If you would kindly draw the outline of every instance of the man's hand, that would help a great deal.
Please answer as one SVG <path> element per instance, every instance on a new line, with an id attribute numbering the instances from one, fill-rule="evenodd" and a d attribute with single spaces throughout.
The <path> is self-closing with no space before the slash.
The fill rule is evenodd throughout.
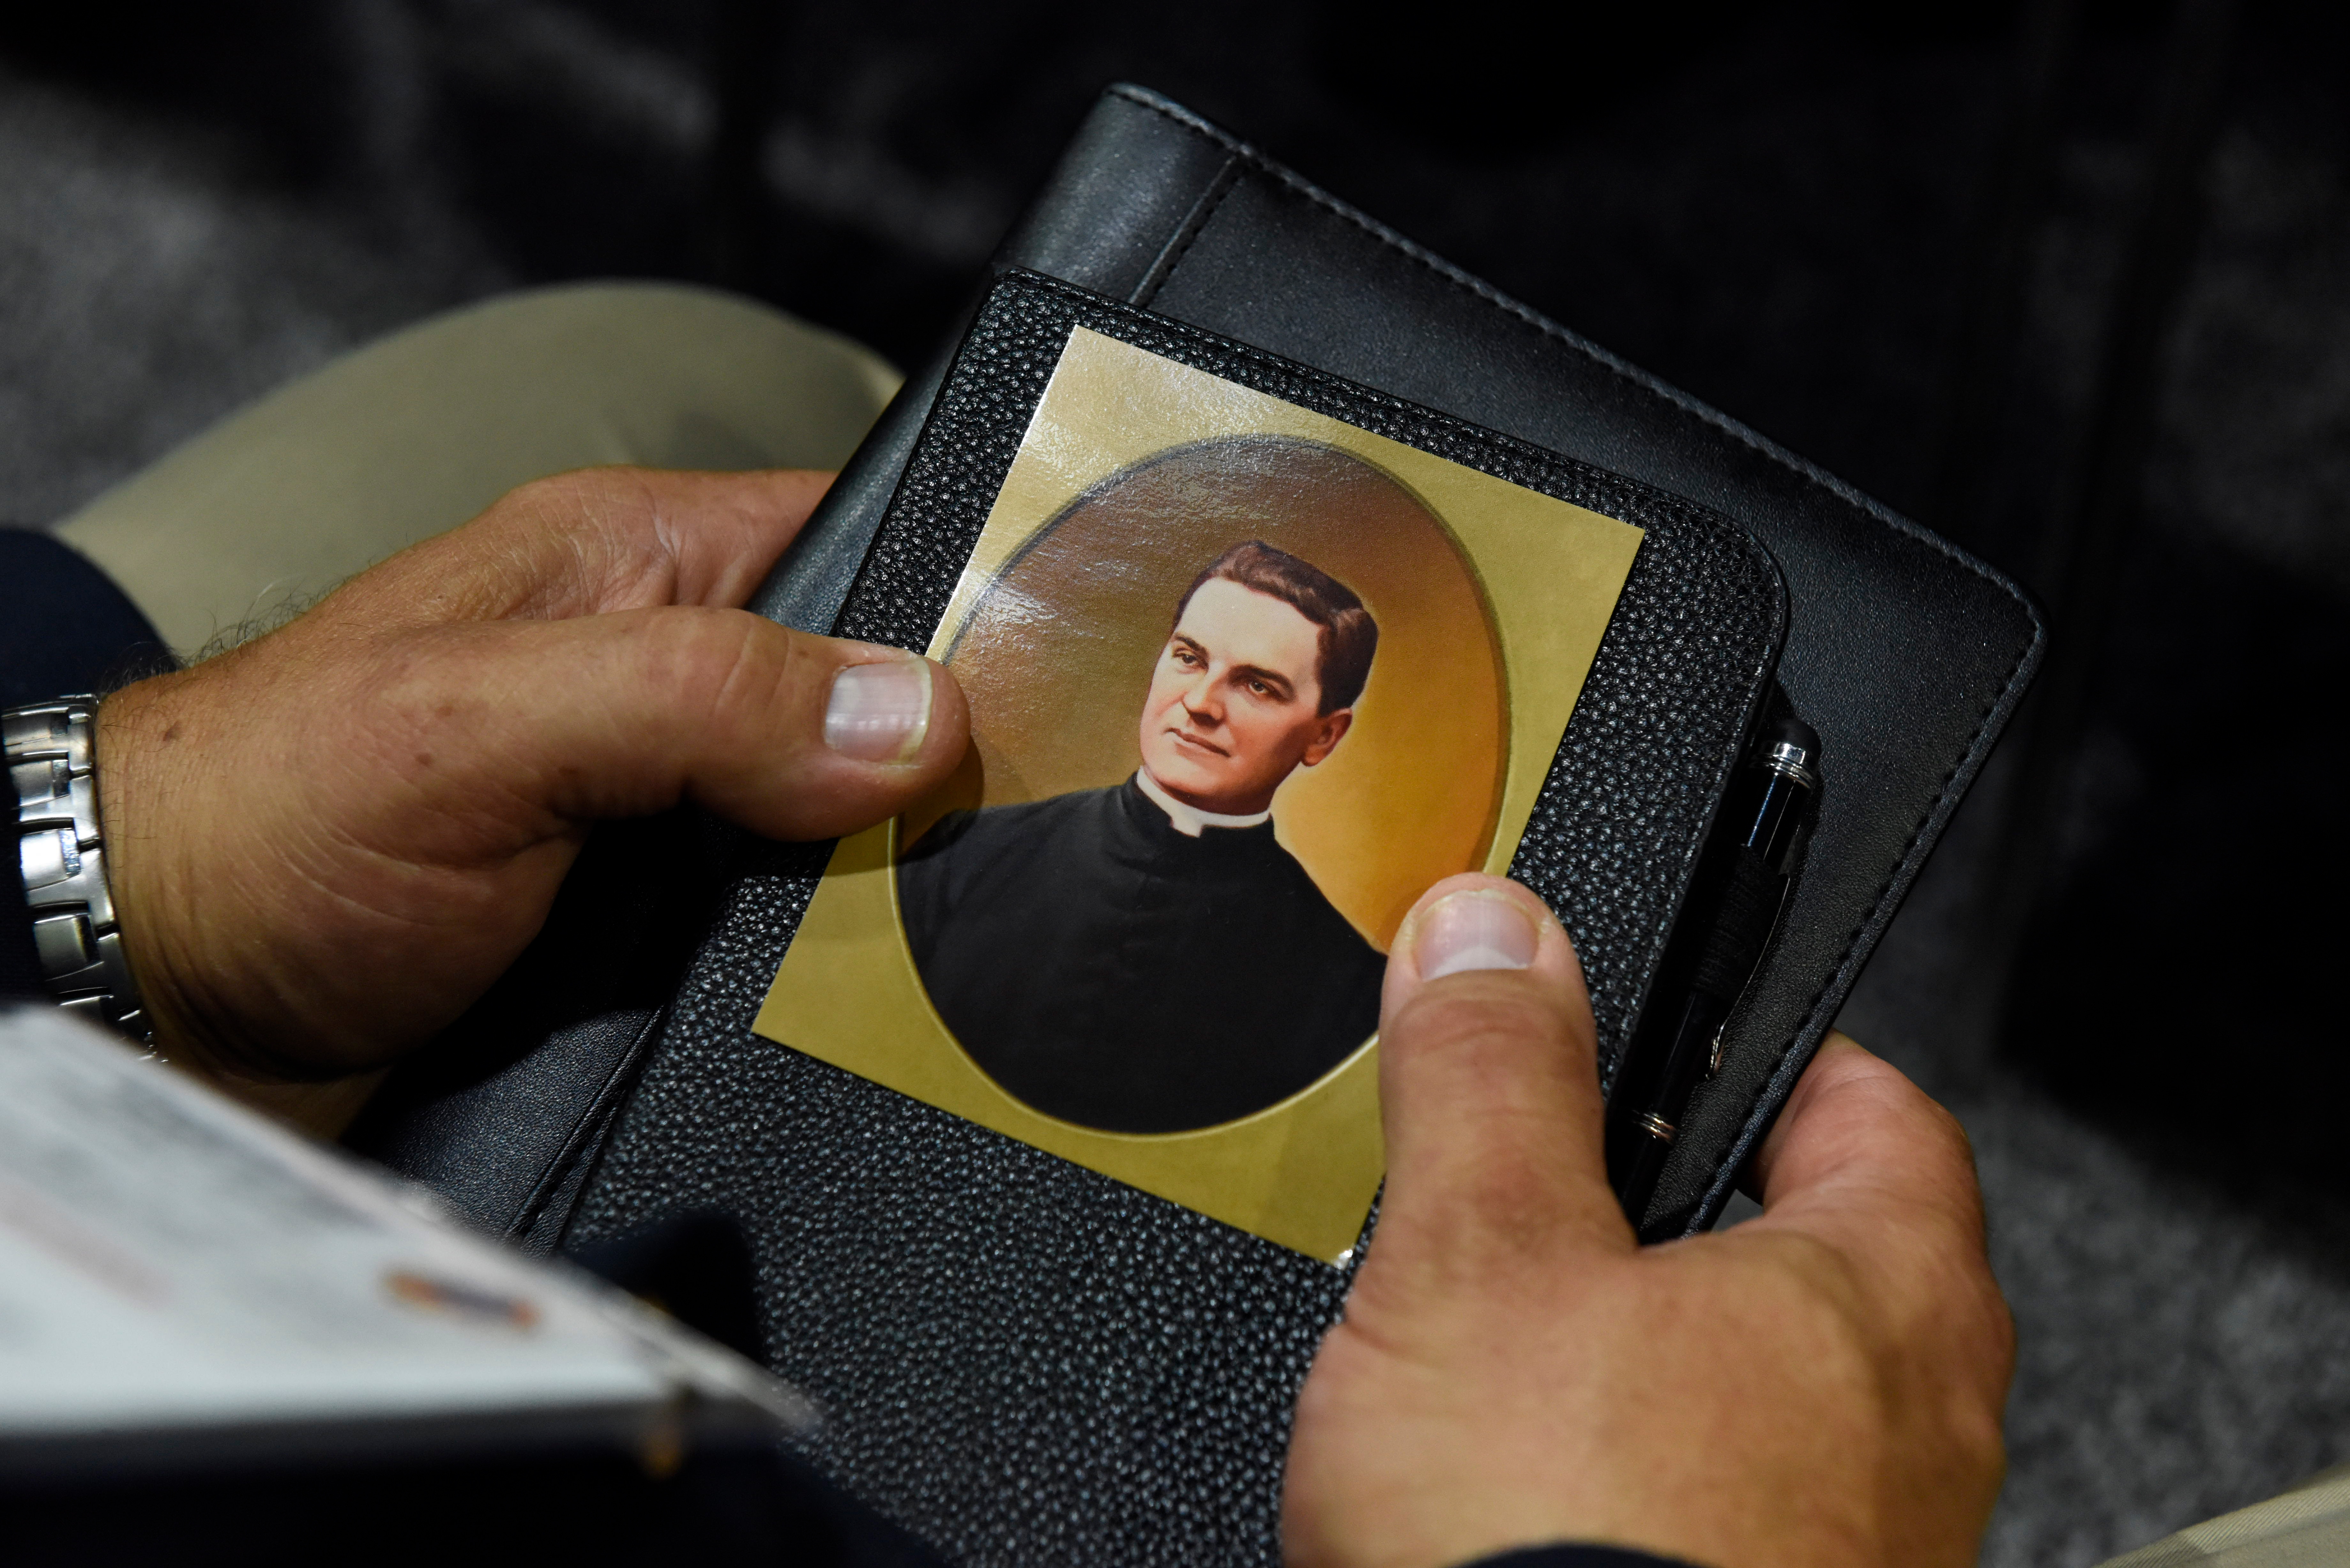
<path id="1" fill-rule="evenodd" d="M 1986 1261 L 1980 1199 L 1966 1140 L 1954 1121 L 1894 1070 L 1836 1035 L 1813 1063 L 1756 1161 L 1763 1215 L 1729 1231 L 1639 1250 L 1605 1181 L 1591 1015 L 1568 939 L 1531 892 L 1494 878 L 1460 877 L 1437 885 L 1402 927 L 1386 981 L 1381 1052 L 1389 1172 L 1379 1227 L 1341 1322 L 1325 1340 L 1299 1402 L 1283 1523 L 1288 1561 L 1301 1568 L 1447 1568 L 1508 1547 L 1568 1541 L 1627 1545 L 1723 1567 L 1970 1564 L 2003 1471 L 2000 1421 L 2012 1361 L 2012 1326 Z"/>
<path id="2" fill-rule="evenodd" d="M 165 1054 L 245 1099 L 329 1133 L 356 1110 L 380 1068 L 456 1020 L 536 934 L 590 825 L 692 801 L 760 834 L 787 838 L 837 836 L 896 814 L 938 783 L 965 751 L 966 707 L 943 670 L 898 650 L 795 634 L 741 609 L 829 483 L 820 473 L 698 474 L 600 468 L 519 488 L 474 521 L 365 572 L 283 628 L 192 669 L 129 687 L 102 704 L 97 738 L 109 876 L 131 961 Z"/>

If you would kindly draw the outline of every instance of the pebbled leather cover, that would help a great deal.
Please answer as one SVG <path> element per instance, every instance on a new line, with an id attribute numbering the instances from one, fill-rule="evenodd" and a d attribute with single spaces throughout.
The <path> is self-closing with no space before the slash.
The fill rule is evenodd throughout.
<path id="1" fill-rule="evenodd" d="M 683 989 L 573 1221 L 573 1243 L 627 1234 L 688 1210 L 721 1210 L 751 1238 L 772 1361 L 828 1412 L 806 1451 L 826 1475 L 965 1563 L 1274 1561 L 1280 1467 L 1295 1392 L 1348 1276 L 749 1035 L 749 1024 L 824 866 L 825 846 L 764 850 Z M 920 648 L 932 634 L 1073 326 L 1083 326 L 1513 482 L 1641 525 L 1645 537 L 1513 865 L 1575 929 L 1605 1040 L 1628 1034 L 1744 734 L 1768 693 L 1786 608 L 1776 566 L 1744 530 L 1687 502 L 1029 273 L 1000 281 L 963 342 L 832 630 L 860 639 Z"/>
<path id="2" fill-rule="evenodd" d="M 760 1268 L 773 1303 L 774 1354 L 855 1428 L 825 1462 L 963 1562 L 1269 1562 L 1288 1397 L 1345 1286 L 1341 1275 L 752 1038 L 744 1033 L 823 852 L 757 845 L 658 1033 L 625 1024 L 668 995 L 704 905 L 668 888 L 679 860 L 639 873 L 629 896 L 567 891 L 539 950 L 540 986 L 515 985 L 506 1039 L 532 1042 L 600 1018 L 600 1046 L 449 1054 L 396 1080 L 369 1116 L 372 1151 L 452 1193 L 479 1224 L 541 1244 L 613 1232 L 661 1211 L 761 1203 Z M 1643 1232 L 1658 1236 L 1710 1225 L 2017 703 L 2045 641 L 2035 607 L 1999 575 L 1816 469 L 1425 253 L 1176 105 L 1138 88 L 1105 95 L 997 265 L 1055 277 L 1460 419 L 1735 521 L 1768 548 L 1785 581 L 1788 624 L 1774 696 L 1822 732 L 1825 782 L 1808 863 L 1758 980 L 1731 1027 L 1724 1069 L 1693 1105 Z M 950 369 L 945 356 L 902 390 L 761 596 L 757 607 L 791 625 L 827 630 L 848 597 Z M 657 934 L 566 960 L 564 911 Z M 588 1173 L 614 1096 L 643 1075 L 603 1162 Z M 787 1147 L 771 1134 L 785 1125 L 826 1129 L 821 1145 Z"/>

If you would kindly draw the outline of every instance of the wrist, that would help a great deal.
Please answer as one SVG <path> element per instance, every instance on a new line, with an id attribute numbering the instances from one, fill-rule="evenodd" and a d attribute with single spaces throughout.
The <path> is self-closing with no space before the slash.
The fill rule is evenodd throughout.
<path id="1" fill-rule="evenodd" d="M 156 1055 L 235 1100 L 317 1137 L 333 1138 L 347 1127 L 384 1076 L 384 1070 L 362 1071 L 281 1058 L 256 1043 L 244 1012 L 213 992 L 240 944 L 231 933 L 226 951 L 217 947 L 223 934 L 267 929 L 245 919 L 234 886 L 206 885 L 190 849 L 220 846 L 227 825 L 206 819 L 214 798 L 192 761 L 197 753 L 235 755 L 235 744 L 223 746 L 202 708 L 185 701 L 187 675 L 180 673 L 140 682 L 107 698 L 93 726 L 99 815 L 109 826 L 109 874 L 123 952 L 140 987 Z"/>

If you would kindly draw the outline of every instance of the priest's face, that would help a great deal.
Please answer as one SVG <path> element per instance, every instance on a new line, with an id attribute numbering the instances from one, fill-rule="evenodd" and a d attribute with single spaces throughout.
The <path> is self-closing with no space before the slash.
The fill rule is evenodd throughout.
<path id="1" fill-rule="evenodd" d="M 1351 709 L 1319 714 L 1319 628 L 1287 602 L 1222 577 L 1196 590 L 1159 658 L 1142 716 L 1139 736 L 1143 764 L 1163 789 L 1198 810 L 1246 815 L 1268 809 L 1277 787 L 1300 765 L 1314 766 L 1329 754 L 1351 723 Z"/>

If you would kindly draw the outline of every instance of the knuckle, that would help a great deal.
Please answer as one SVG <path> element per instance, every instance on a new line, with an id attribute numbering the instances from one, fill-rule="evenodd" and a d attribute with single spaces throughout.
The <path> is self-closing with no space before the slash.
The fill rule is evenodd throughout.
<path id="1" fill-rule="evenodd" d="M 1794 1232 L 1782 1239 L 1782 1264 L 1774 1282 L 1783 1306 L 1856 1345 L 1864 1337 L 1859 1331 L 1870 1303 L 1860 1268 L 1842 1248 L 1817 1237 Z"/>
<path id="2" fill-rule="evenodd" d="M 643 498 L 644 483 L 641 470 L 618 465 L 604 465 L 572 469 L 532 480 L 518 487 L 512 494 L 590 514 L 619 502 L 638 502 Z"/>
<path id="3" fill-rule="evenodd" d="M 588 469 L 565 472 L 531 480 L 508 492 L 493 509 L 492 515 L 504 514 L 534 529 L 546 530 L 551 525 L 571 539 L 576 548 L 580 543 L 607 544 L 621 496 L 612 470 Z"/>
<path id="4" fill-rule="evenodd" d="M 712 722 L 763 688 L 771 689 L 777 665 L 772 642 L 760 635 L 764 623 L 746 614 L 726 610 L 681 607 L 663 610 L 644 618 L 650 643 L 647 656 L 658 685 L 683 711 Z"/>
<path id="5" fill-rule="evenodd" d="M 1875 1399 L 1897 1355 L 1901 1334 L 1885 1321 L 1885 1303 L 1872 1293 L 1863 1269 L 1842 1248 L 1814 1236 L 1788 1232 L 1773 1239 L 1772 1266 L 1751 1272 L 1740 1289 L 1748 1311 L 1774 1324 L 1794 1347 L 1787 1364 L 1803 1366 L 1805 1380 L 1814 1386 L 1837 1387 Z"/>
<path id="6" fill-rule="evenodd" d="M 1983 1380 L 2003 1394 L 2013 1373 L 2017 1344 L 2013 1313 L 1986 1266 L 1966 1270 L 1946 1293 L 1947 1334 L 1959 1347 L 1964 1364 L 1981 1370 Z"/>
<path id="7" fill-rule="evenodd" d="M 2012 1317 L 1987 1267 L 1963 1248 L 1921 1243 L 1921 1251 L 1907 1258 L 1860 1260 L 1824 1243 L 1814 1244 L 1801 1271 L 1800 1295 L 1822 1327 L 1814 1353 L 1822 1367 L 1841 1367 L 1848 1378 L 1866 1378 L 1892 1421 L 1924 1420 L 1938 1442 L 1974 1470 L 2000 1465 L 2003 1452 L 2000 1417 L 2012 1366 Z"/>
<path id="8" fill-rule="evenodd" d="M 1953 1402 L 1946 1419 L 1951 1442 L 1966 1469 L 1981 1473 L 1996 1474 L 2005 1468 L 2003 1398 L 1984 1398 L 1968 1395 Z"/>
<path id="9" fill-rule="evenodd" d="M 658 497 L 641 471 L 624 467 L 598 467 L 574 470 L 534 479 L 512 490 L 484 515 L 519 530 L 525 553 L 553 552 L 563 560 L 561 573 L 594 599 L 619 604 L 660 602 L 674 574 L 674 549 Z"/>
<path id="10" fill-rule="evenodd" d="M 552 508 L 566 506 L 578 500 L 592 471 L 570 471 L 532 479 L 508 492 L 503 502 L 516 509 L 542 513 Z"/>
<path id="11" fill-rule="evenodd" d="M 1477 1224 L 1467 1239 L 1498 1243 L 1502 1251 L 1521 1251 L 1523 1244 L 1548 1237 L 1551 1213 L 1560 1189 L 1559 1173 L 1553 1165 L 1521 1148 L 1508 1147 L 1471 1159 L 1454 1185 L 1463 1199 L 1462 1211 L 1476 1218 Z"/>
<path id="12" fill-rule="evenodd" d="M 1487 971 L 1456 976 L 1421 987 L 1399 1011 L 1386 1033 L 1424 1049 L 1440 1044 L 1449 1051 L 1469 1051 L 1553 1038 L 1565 1032 L 1565 1022 L 1559 1009 L 1532 977 L 1519 972 Z"/>

